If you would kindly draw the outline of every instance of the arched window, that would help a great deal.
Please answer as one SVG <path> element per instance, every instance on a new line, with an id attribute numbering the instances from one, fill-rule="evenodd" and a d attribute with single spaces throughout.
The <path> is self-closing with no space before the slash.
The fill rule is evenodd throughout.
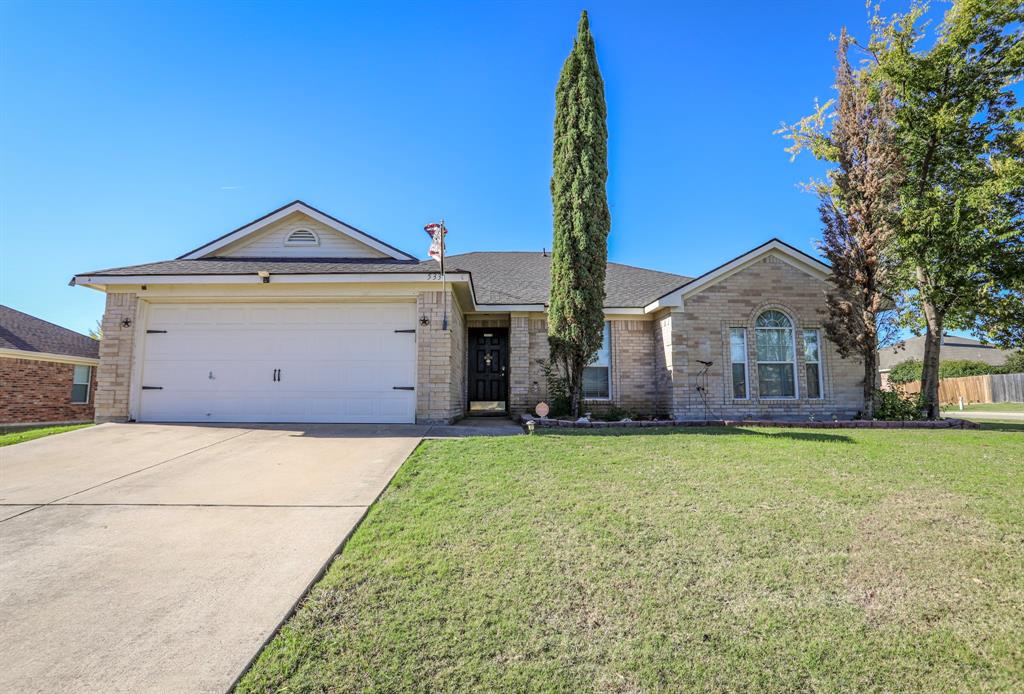
<path id="1" fill-rule="evenodd" d="M 795 344 L 793 323 L 787 315 L 777 310 L 767 310 L 757 317 L 755 325 L 757 365 L 758 371 L 759 394 L 760 398 L 789 398 L 796 397 L 796 383 Z"/>
<path id="2" fill-rule="evenodd" d="M 315 232 L 305 229 L 299 229 L 292 232 L 286 237 L 285 246 L 319 246 L 319 239 Z"/>

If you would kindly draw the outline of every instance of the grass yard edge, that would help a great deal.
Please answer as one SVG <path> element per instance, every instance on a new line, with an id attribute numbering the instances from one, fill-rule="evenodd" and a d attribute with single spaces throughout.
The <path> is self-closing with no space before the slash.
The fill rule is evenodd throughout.
<path id="1" fill-rule="evenodd" d="M 402 462 L 387 479 L 386 483 L 378 494 L 364 509 L 356 521 L 342 539 L 334 550 L 325 560 L 284 615 L 268 634 L 225 691 L 229 693 L 234 692 L 241 681 L 249 672 L 267 647 L 278 635 L 283 628 L 291 619 L 312 590 L 324 577 L 330 567 L 343 551 L 349 540 L 359 528 L 373 507 L 387 491 L 396 475 L 421 446 L 425 438 L 421 436 L 419 441 Z"/>

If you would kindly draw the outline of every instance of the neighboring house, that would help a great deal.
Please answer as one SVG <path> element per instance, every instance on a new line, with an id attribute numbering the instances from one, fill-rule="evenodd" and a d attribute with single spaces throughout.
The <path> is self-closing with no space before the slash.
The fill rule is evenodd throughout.
<path id="1" fill-rule="evenodd" d="M 94 420 L 93 395 L 95 391 L 96 368 L 99 363 L 99 341 L 0 304 L 0 425 L 87 422 Z"/>
<path id="2" fill-rule="evenodd" d="M 475 412 L 523 412 L 548 397 L 542 363 L 549 356 L 545 321 L 551 259 L 543 252 L 481 252 L 447 256 L 444 294 L 437 261 L 417 258 L 297 200 L 174 260 L 84 273 L 72 281 L 107 293 L 96 421 L 447 422 Z M 861 408 L 860 368 L 855 360 L 841 360 L 820 330 L 828 266 L 778 240 L 773 240 L 697 278 L 609 263 L 607 277 L 605 345 L 585 376 L 586 410 L 597 412 L 614 407 L 681 418 L 851 416 Z"/>
<path id="3" fill-rule="evenodd" d="M 942 338 L 940 353 L 940 361 L 961 360 L 973 360 L 996 366 L 1003 365 L 1014 352 L 1010 350 L 1003 350 L 973 339 L 945 334 Z M 888 373 L 896 364 L 909 360 L 923 360 L 925 336 L 918 336 L 897 344 L 879 349 L 879 369 L 882 388 L 888 388 Z"/>

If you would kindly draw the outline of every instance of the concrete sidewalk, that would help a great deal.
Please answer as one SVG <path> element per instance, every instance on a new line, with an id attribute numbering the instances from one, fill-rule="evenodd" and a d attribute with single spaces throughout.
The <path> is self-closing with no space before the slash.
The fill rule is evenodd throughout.
<path id="1" fill-rule="evenodd" d="M 1024 422 L 1024 412 L 1007 412 L 985 411 L 973 411 L 943 410 L 941 416 L 972 420 L 977 420 L 981 421 L 990 420 L 994 420 L 1017 421 Z"/>

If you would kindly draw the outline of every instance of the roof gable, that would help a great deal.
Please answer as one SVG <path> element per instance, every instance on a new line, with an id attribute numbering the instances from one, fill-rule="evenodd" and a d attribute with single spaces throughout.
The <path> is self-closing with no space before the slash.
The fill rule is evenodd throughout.
<path id="1" fill-rule="evenodd" d="M 417 260 L 412 256 L 300 201 L 295 201 L 179 257 L 183 260 L 217 257 L 273 257 L 374 258 L 408 260 Z M 286 241 L 291 233 L 300 230 L 312 231 L 318 242 L 314 246 L 288 245 Z"/>
<path id="2" fill-rule="evenodd" d="M 648 312 L 669 306 L 681 306 L 685 297 L 693 295 L 725 279 L 767 256 L 772 256 L 814 277 L 824 280 L 830 275 L 831 269 L 827 264 L 773 237 L 773 239 L 743 254 L 684 284 L 647 305 L 644 309 Z"/>

